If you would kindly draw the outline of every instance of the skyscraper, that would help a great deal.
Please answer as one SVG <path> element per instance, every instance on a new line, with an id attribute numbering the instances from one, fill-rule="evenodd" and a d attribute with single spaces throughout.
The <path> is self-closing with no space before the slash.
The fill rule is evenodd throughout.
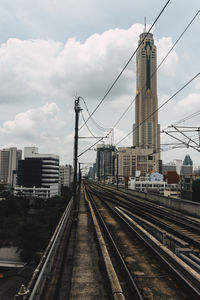
<path id="1" fill-rule="evenodd" d="M 146 25 L 144 32 L 140 34 L 139 41 L 140 46 L 137 51 L 136 62 L 136 71 L 137 75 L 135 105 L 135 124 L 133 124 L 133 147 L 122 147 L 118 149 L 119 163 L 119 176 L 135 176 L 136 171 L 140 171 L 140 174 L 144 176 L 147 172 L 152 171 L 161 172 L 160 149 L 160 126 L 158 123 L 158 114 L 157 110 L 158 106 L 157 87 L 157 52 L 155 44 L 154 46 L 153 34 L 150 33 L 146 34 Z"/>
<path id="2" fill-rule="evenodd" d="M 157 65 L 157 52 L 155 44 L 154 46 L 153 34 L 150 33 L 149 32 L 145 38 L 146 32 L 146 27 L 144 31 L 141 35 L 140 33 L 139 44 L 140 46 L 137 52 L 136 63 L 137 80 L 136 85 L 135 112 L 135 123 L 133 126 L 133 146 L 138 147 L 142 149 L 152 149 L 152 152 L 159 153 L 160 149 L 160 126 L 158 123 L 158 112 L 156 111 L 158 107 L 157 88 L 157 73 L 156 69 Z"/>

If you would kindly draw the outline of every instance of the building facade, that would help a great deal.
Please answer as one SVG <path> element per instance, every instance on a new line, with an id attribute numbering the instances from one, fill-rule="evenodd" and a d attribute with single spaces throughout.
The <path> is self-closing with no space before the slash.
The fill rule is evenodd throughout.
<path id="1" fill-rule="evenodd" d="M 188 165 L 192 166 L 193 164 L 193 162 L 190 156 L 188 155 L 186 155 L 183 161 L 183 165 Z"/>
<path id="2" fill-rule="evenodd" d="M 73 180 L 73 169 L 71 165 L 69 163 L 68 165 L 60 166 L 59 167 L 59 185 L 62 186 L 67 186 L 69 187 Z"/>
<path id="3" fill-rule="evenodd" d="M 106 178 L 114 175 L 114 166 L 116 150 L 115 146 L 109 145 L 99 144 L 97 147 L 96 167 L 96 177 L 97 181 L 105 180 Z"/>
<path id="4" fill-rule="evenodd" d="M 157 193 L 161 195 L 167 196 L 174 198 L 180 198 L 180 185 L 177 183 L 170 184 L 165 181 L 163 181 L 163 175 L 156 172 L 151 173 L 144 177 L 134 178 L 130 178 L 128 184 L 128 188 L 134 190 L 145 192 Z"/>
<path id="5" fill-rule="evenodd" d="M 0 183 L 3 184 L 13 185 L 14 181 L 14 175 L 15 173 L 18 169 L 18 162 L 22 157 L 22 150 L 20 150 L 15 147 L 11 147 L 11 148 L 0 150 Z"/>
<path id="6" fill-rule="evenodd" d="M 59 156 L 52 154 L 42 154 L 38 153 L 38 148 L 34 147 L 25 147 L 24 152 L 24 160 L 19 161 L 18 176 L 17 181 L 17 185 L 15 188 L 15 194 L 22 194 L 28 196 L 35 196 L 39 197 L 48 198 L 59 194 L 59 189 L 58 183 L 59 177 Z"/>
<path id="7" fill-rule="evenodd" d="M 117 155 L 118 155 L 118 175 L 122 177 L 129 177 L 129 176 L 133 177 L 136 175 L 136 171 L 140 171 L 141 175 L 143 175 L 143 176 L 148 172 L 155 170 L 159 170 L 159 157 L 160 157 L 159 153 L 152 153 L 152 149 L 140 149 L 138 146 L 137 148 L 131 147 L 119 147 Z M 117 161 L 114 163 L 117 164 Z M 117 169 L 116 165 L 115 170 Z"/>

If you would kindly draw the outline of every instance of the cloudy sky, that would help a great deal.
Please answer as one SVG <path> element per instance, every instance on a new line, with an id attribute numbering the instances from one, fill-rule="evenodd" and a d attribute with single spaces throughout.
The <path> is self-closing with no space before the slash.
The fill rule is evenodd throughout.
<path id="1" fill-rule="evenodd" d="M 25 146 L 39 146 L 40 152 L 59 154 L 61 163 L 73 163 L 74 109 L 74 102 L 76 95 L 84 98 L 91 113 L 102 98 L 137 47 L 139 34 L 143 31 L 144 16 L 147 16 L 147 26 L 151 26 L 167 0 L 153 0 L 149 1 L 141 0 L 61 0 L 1 0 L 0 7 L 0 139 L 0 148 L 15 146 L 21 149 Z M 159 106 L 163 103 L 200 71 L 199 51 L 200 47 L 199 31 L 200 27 L 200 13 L 158 71 L 158 92 Z M 180 0 L 171 0 L 167 7 L 153 29 L 154 39 L 157 49 L 159 63 L 199 9 L 199 0 L 184 1 Z M 134 98 L 136 89 L 135 74 L 135 56 L 121 77 L 94 115 L 94 119 L 102 128 L 112 128 Z M 200 110 L 200 76 L 188 86 L 159 111 L 159 123 L 164 128 Z M 131 135 L 120 144 L 117 143 L 131 131 L 135 113 L 133 104 L 127 113 L 117 126 L 112 137 L 114 144 L 121 146 L 131 146 L 133 140 Z M 200 165 L 200 153 L 192 149 L 178 148 L 171 150 L 163 146 L 162 158 L 165 163 L 176 159 L 183 159 L 188 152 L 196 165 Z M 97 140 L 91 139 L 81 139 L 79 143 L 79 154 Z M 80 162 L 95 162 L 95 151 L 89 151 L 80 158 Z M 200 126 L 200 115 L 179 124 L 183 126 Z M 107 130 L 102 131 L 89 120 L 88 125 L 91 131 L 97 136 L 103 136 Z M 79 136 L 92 136 L 85 127 L 80 131 Z M 161 143 L 176 142 L 162 134 Z M 83 110 L 83 117 L 87 119 L 87 113 L 83 101 L 79 102 Z M 79 123 L 84 123 L 81 114 Z M 195 139 L 199 136 L 192 133 Z M 108 138 L 107 143 L 112 141 Z"/>

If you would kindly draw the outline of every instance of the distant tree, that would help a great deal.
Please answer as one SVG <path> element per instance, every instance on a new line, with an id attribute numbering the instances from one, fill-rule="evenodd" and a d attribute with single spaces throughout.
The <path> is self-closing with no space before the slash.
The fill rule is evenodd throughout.
<path id="1" fill-rule="evenodd" d="M 62 184 L 61 189 L 61 195 L 62 197 L 66 197 L 71 198 L 72 194 L 72 188 L 67 186 L 63 186 Z"/>
<path id="2" fill-rule="evenodd" d="M 200 179 L 195 180 L 193 182 L 192 189 L 193 191 L 192 196 L 192 200 L 198 202 L 200 202 Z"/>
<path id="3" fill-rule="evenodd" d="M 37 223 L 37 221 L 33 219 L 28 219 L 23 222 L 19 228 L 18 233 L 18 240 L 17 242 L 18 250 L 20 253 L 21 258 L 25 261 L 29 263 L 30 261 L 34 260 L 36 251 L 37 252 L 44 251 L 45 248 L 47 243 L 47 238 L 48 238 L 46 234 L 45 228 L 41 223 Z"/>
<path id="4" fill-rule="evenodd" d="M 4 245 L 13 244 L 17 246 L 22 259 L 27 262 L 34 261 L 36 253 L 44 251 L 59 221 L 61 216 L 67 205 L 71 197 L 71 191 L 69 188 L 66 192 L 65 196 L 57 196 L 47 199 L 36 199 L 32 200 L 23 196 L 15 196 L 11 195 L 7 198 L 1 201 L 0 202 L 0 245 Z M 30 213 L 30 207 L 35 209 L 33 214 Z"/>
<path id="5" fill-rule="evenodd" d="M 14 214 L 15 215 L 20 215 L 24 214 L 28 211 L 29 207 L 29 199 L 28 199 L 24 197 L 18 197 L 11 195 L 6 199 L 5 206 L 5 215 L 9 216 Z"/>
<path id="6" fill-rule="evenodd" d="M 11 191 L 10 190 L 6 184 L 0 184 L 0 197 L 6 198 L 7 197 L 11 195 Z"/>

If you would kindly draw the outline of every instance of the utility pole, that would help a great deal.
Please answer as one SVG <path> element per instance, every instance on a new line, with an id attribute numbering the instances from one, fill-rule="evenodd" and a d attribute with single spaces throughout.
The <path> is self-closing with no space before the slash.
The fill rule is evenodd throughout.
<path id="1" fill-rule="evenodd" d="M 79 113 L 81 110 L 79 103 L 80 97 L 78 97 L 75 101 L 74 107 L 75 113 L 75 127 L 74 144 L 74 171 L 73 188 L 73 209 L 76 210 L 77 210 L 77 199 L 76 195 L 77 181 L 77 171 L 78 153 L 78 129 Z"/>
<path id="2" fill-rule="evenodd" d="M 103 164 L 104 162 L 103 166 L 104 172 L 103 176 L 104 180 L 104 186 L 105 184 L 105 150 L 104 148 L 103 155 Z"/>
<path id="3" fill-rule="evenodd" d="M 119 159 L 118 154 L 117 152 L 117 158 L 116 156 L 117 160 L 117 170 L 116 175 L 117 179 L 116 177 L 117 181 L 116 179 L 117 183 L 117 190 L 118 188 L 118 184 L 119 180 L 118 175 L 118 167 L 119 169 L 118 163 Z"/>
<path id="4" fill-rule="evenodd" d="M 81 164 L 79 161 L 79 194 L 81 191 L 81 176 L 82 178 L 81 169 Z"/>

